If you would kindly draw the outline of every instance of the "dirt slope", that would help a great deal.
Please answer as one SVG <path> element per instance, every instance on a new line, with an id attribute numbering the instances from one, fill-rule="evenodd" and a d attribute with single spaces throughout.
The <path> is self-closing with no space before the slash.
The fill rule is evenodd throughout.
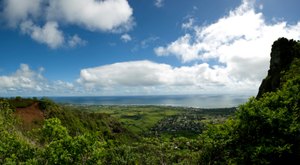
<path id="1" fill-rule="evenodd" d="M 21 122 L 22 122 L 21 127 L 26 130 L 31 130 L 31 129 L 39 127 L 43 123 L 44 119 L 44 115 L 42 111 L 39 108 L 39 107 L 38 103 L 35 103 L 30 106 L 25 108 L 17 108 L 15 114 L 19 117 Z"/>

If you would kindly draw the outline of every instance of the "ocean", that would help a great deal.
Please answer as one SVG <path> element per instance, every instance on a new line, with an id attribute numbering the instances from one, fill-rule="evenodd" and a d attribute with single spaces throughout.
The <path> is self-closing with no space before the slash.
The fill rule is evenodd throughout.
<path id="1" fill-rule="evenodd" d="M 162 96 L 85 96 L 63 97 L 48 97 L 58 103 L 74 104 L 85 105 L 147 105 L 168 106 L 192 107 L 197 108 L 217 108 L 236 107 L 241 104 L 245 103 L 248 100 L 249 96 L 237 95 L 170 95 Z"/>

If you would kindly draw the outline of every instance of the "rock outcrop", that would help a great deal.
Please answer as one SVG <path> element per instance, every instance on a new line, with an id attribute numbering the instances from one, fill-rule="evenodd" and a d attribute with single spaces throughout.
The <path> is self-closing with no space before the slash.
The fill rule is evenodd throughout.
<path id="1" fill-rule="evenodd" d="M 283 78 L 285 72 L 290 68 L 291 64 L 295 58 L 300 58 L 299 44 L 300 43 L 293 40 L 289 40 L 285 38 L 279 38 L 278 40 L 273 43 L 272 47 L 270 65 L 270 69 L 269 69 L 267 77 L 263 80 L 260 86 L 257 98 L 260 98 L 264 93 L 269 92 L 275 91 L 281 87 L 282 85 L 282 76 Z"/>

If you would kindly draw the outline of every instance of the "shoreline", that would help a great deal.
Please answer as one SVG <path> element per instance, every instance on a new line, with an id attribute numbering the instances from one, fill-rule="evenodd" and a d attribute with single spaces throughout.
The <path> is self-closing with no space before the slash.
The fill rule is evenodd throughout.
<path id="1" fill-rule="evenodd" d="M 224 107 L 201 107 L 183 106 L 167 105 L 163 105 L 145 104 L 83 104 L 77 103 L 79 104 L 69 103 L 62 103 L 54 102 L 56 103 L 63 106 L 68 106 L 85 107 L 121 107 L 127 107 L 125 108 L 136 107 L 140 108 L 147 107 L 159 107 L 176 109 L 193 110 L 205 110 L 222 109 L 235 109 L 239 107 L 240 106 Z"/>

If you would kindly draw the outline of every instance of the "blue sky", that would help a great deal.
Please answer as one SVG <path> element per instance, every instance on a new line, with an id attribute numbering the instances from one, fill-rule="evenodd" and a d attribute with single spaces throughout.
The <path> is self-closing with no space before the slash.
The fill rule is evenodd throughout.
<path id="1" fill-rule="evenodd" d="M 2 0 L 0 10 L 0 54 L 1 58 L 0 71 L 0 96 L 62 96 L 85 95 L 150 95 L 185 94 L 240 94 L 255 95 L 262 79 L 266 75 L 269 63 L 269 58 L 272 42 L 279 37 L 284 37 L 300 40 L 300 15 L 298 7 L 300 2 L 296 0 L 186 0 L 106 0 L 102 1 L 92 0 L 25 0 Z"/>

